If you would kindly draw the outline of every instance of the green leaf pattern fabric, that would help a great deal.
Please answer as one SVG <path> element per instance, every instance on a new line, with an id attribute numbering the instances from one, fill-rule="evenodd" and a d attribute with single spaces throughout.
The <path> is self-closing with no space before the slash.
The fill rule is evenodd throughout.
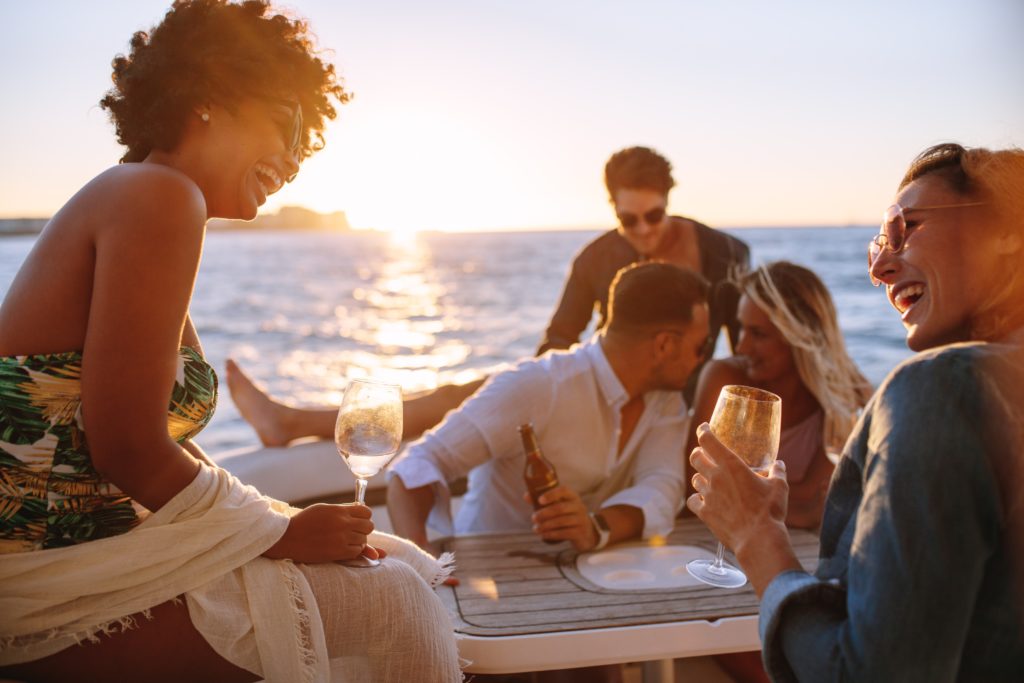
<path id="1" fill-rule="evenodd" d="M 0 357 L 0 553 L 21 552 L 65 546 L 129 532 L 140 520 L 136 504 L 112 483 L 104 479 L 92 465 L 81 413 L 81 354 L 77 352 Z M 217 399 L 217 375 L 196 350 L 183 346 L 179 352 L 177 374 L 168 409 L 168 434 L 179 443 L 194 437 L 212 419 Z"/>

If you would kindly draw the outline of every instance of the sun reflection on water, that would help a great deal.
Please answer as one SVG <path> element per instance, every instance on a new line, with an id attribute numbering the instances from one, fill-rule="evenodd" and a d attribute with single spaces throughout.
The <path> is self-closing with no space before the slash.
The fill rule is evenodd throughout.
<path id="1" fill-rule="evenodd" d="M 317 383 L 291 399 L 301 403 L 320 403 L 340 400 L 344 387 L 351 379 L 371 377 L 400 384 L 408 394 L 452 381 L 470 381 L 480 373 L 453 370 L 469 358 L 471 346 L 450 332 L 461 328 L 457 321 L 458 309 L 446 300 L 451 282 L 441 282 L 432 251 L 416 233 L 393 233 L 378 243 L 379 251 L 356 267 L 350 305 L 340 304 L 324 308 L 324 318 L 318 322 L 299 325 L 284 316 L 275 316 L 263 324 L 263 332 L 303 329 L 304 336 L 338 340 L 336 344 L 312 350 L 295 349 L 277 363 L 278 372 L 288 376 L 315 378 Z M 322 298 L 329 296 L 318 291 L 319 284 L 313 283 L 305 286 Z"/>

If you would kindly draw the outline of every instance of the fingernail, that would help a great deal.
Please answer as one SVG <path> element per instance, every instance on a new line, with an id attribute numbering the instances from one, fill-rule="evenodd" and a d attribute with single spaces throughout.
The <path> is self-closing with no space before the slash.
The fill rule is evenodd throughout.
<path id="1" fill-rule="evenodd" d="M 698 426 L 697 431 L 698 435 L 702 434 L 710 430 L 710 426 L 708 422 L 703 422 Z"/>

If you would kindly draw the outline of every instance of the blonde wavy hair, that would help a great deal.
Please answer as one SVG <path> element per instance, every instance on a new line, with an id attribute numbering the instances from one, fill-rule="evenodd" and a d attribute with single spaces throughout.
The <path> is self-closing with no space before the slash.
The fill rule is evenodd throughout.
<path id="1" fill-rule="evenodd" d="M 822 281 L 809 269 L 787 261 L 775 261 L 733 277 L 734 285 L 759 308 L 766 313 L 792 349 L 794 360 L 800 379 L 824 410 L 824 447 L 828 450 L 841 450 L 858 417 L 858 413 L 872 393 L 872 387 L 847 352 L 832 298 Z"/>

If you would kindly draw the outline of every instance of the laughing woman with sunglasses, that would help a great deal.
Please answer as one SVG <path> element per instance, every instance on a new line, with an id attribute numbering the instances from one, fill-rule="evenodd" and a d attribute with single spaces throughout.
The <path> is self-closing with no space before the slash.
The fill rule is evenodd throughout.
<path id="1" fill-rule="evenodd" d="M 210 419 L 217 397 L 217 376 L 205 360 L 188 309 L 209 217 L 252 219 L 263 202 L 298 172 L 300 163 L 323 145 L 321 131 L 348 95 L 316 50 L 305 22 L 281 15 L 261 1 L 178 0 L 155 29 L 133 35 L 130 53 L 113 60 L 113 87 L 102 101 L 126 150 L 121 163 L 92 179 L 47 223 L 0 307 L 0 676 L 35 681 L 322 681 L 344 669 L 352 680 L 449 682 L 462 679 L 448 615 L 429 585 L 445 573 L 433 558 L 397 538 L 373 535 L 370 509 L 360 505 L 317 505 L 300 511 L 263 496 L 211 464 L 191 440 Z M 362 554 L 382 556 L 368 541 L 389 549 L 389 560 L 371 570 L 335 564 Z"/>
<path id="2" fill-rule="evenodd" d="M 586 245 L 574 260 L 559 303 L 550 322 L 538 352 L 567 348 L 576 342 L 589 324 L 596 308 L 599 318 L 597 328 L 603 327 L 607 313 L 609 285 L 618 271 L 636 261 L 659 260 L 700 273 L 711 284 L 712 292 L 709 300 L 710 322 L 713 344 L 723 326 L 727 327 L 731 346 L 737 342 L 736 297 L 721 286 L 732 272 L 746 269 L 749 265 L 749 247 L 741 241 L 692 219 L 667 214 L 669 192 L 675 186 L 670 161 L 648 147 L 632 147 L 618 151 L 610 157 L 605 168 L 605 182 L 619 225 Z M 697 372 L 684 393 L 692 399 Z"/>
<path id="3" fill-rule="evenodd" d="M 908 347 L 920 353 L 892 371 L 869 402 L 846 445 L 829 489 L 821 533 L 821 559 L 814 574 L 805 573 L 795 559 L 785 528 L 787 486 L 784 466 L 776 466 L 767 479 L 754 475 L 702 425 L 692 459 L 696 492 L 686 503 L 734 552 L 762 601 L 760 626 L 766 670 L 775 681 L 1020 681 L 1024 661 L 1024 267 L 1024 151 L 972 149 L 946 143 L 926 150 L 912 163 L 869 251 L 871 280 L 882 286 L 906 327 Z"/>

